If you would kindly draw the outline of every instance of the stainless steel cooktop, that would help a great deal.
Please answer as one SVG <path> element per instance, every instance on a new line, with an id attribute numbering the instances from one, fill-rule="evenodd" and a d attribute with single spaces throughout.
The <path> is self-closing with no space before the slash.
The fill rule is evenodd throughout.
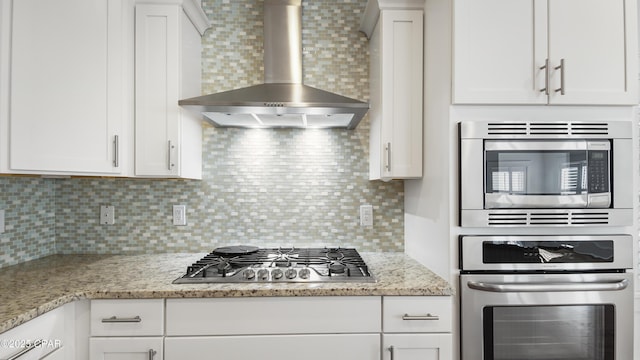
<path id="1" fill-rule="evenodd" d="M 202 283 L 270 283 L 341 282 L 372 282 L 376 281 L 358 252 L 353 248 L 262 248 L 241 245 L 218 248 L 188 267 L 185 275 L 177 279 L 172 283 L 179 284 Z"/>

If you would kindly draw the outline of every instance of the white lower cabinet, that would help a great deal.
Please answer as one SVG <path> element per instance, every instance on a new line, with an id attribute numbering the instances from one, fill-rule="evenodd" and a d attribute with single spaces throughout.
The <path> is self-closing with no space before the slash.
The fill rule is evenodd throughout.
<path id="1" fill-rule="evenodd" d="M 260 359 L 265 360 L 292 360 L 296 359 L 315 360 L 351 360 L 355 359 L 370 360 L 380 360 L 380 335 L 376 334 L 336 334 L 290 335 L 238 336 L 180 337 L 166 337 L 165 342 L 165 360 L 201 359 L 204 354 L 215 354 L 217 358 L 223 359 L 246 360 Z"/>
<path id="2" fill-rule="evenodd" d="M 90 360 L 163 360 L 163 337 L 114 337 L 112 338 L 90 338 Z"/>
<path id="3" fill-rule="evenodd" d="M 176 360 L 206 358 L 245 360 L 261 359 L 266 360 L 326 360 L 452 360 L 452 301 L 450 296 L 349 296 L 283 297 L 268 297 L 92 300 L 90 314 L 89 360 Z"/>
<path id="4" fill-rule="evenodd" d="M 452 360 L 452 301 L 450 296 L 385 296 L 383 302 L 382 360 Z"/>
<path id="5" fill-rule="evenodd" d="M 89 360 L 163 360 L 164 310 L 164 299 L 127 299 L 125 300 L 91 300 L 90 321 L 91 337 L 89 341 Z"/>
<path id="6" fill-rule="evenodd" d="M 0 334 L 0 359 L 15 359 L 24 360 L 47 359 L 73 359 L 72 349 L 65 348 L 65 316 L 64 307 L 61 307 L 39 316 L 9 331 Z M 65 351 L 69 351 L 69 356 L 65 356 Z"/>
<path id="7" fill-rule="evenodd" d="M 370 296 L 337 296 L 333 297 L 279 297 L 257 298 L 191 299 L 168 299 L 166 311 L 167 336 L 165 340 L 165 360 L 191 359 L 200 357 L 204 354 L 214 354 L 221 359 L 248 360 L 258 359 L 275 360 L 292 360 L 296 359 L 315 360 L 333 359 L 342 360 L 380 360 L 381 298 Z"/>
<path id="8" fill-rule="evenodd" d="M 271 297 L 200 299 L 168 299 L 166 305 L 166 336 L 254 335 L 305 334 L 332 334 L 379 333 L 381 326 L 381 298 L 373 296 L 336 296 L 332 297 Z"/>
<path id="9" fill-rule="evenodd" d="M 452 359 L 452 334 L 385 334 L 383 337 L 383 360 L 439 360 Z"/>

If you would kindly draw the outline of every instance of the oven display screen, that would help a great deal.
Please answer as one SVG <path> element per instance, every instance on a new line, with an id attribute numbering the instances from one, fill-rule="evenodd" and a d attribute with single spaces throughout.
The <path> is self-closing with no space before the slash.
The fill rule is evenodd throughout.
<path id="1" fill-rule="evenodd" d="M 612 240 L 603 240 L 599 241 L 487 241 L 483 242 L 482 249 L 483 263 L 488 264 L 544 263 L 612 263 L 614 260 L 614 245 Z"/>

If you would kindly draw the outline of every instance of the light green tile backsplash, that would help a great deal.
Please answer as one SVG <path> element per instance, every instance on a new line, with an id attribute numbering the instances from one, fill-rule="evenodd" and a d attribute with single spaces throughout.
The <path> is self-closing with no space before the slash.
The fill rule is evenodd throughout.
<path id="1" fill-rule="evenodd" d="M 49 255 L 55 254 L 55 209 L 54 180 L 46 179 L 19 177 L 0 177 L 0 210 L 5 210 L 5 232 L 0 235 L 0 267 L 7 266 Z"/>
<path id="2" fill-rule="evenodd" d="M 249 243 L 264 246 L 355 246 L 364 251 L 403 251 L 403 182 L 368 181 L 368 146 L 369 120 L 366 116 L 356 130 L 256 130 L 205 128 L 203 138 L 203 180 L 167 180 L 80 178 L 57 180 L 17 178 L 0 178 L 1 200 L 23 203 L 24 215 L 36 223 L 0 236 L 0 267 L 53 253 L 124 253 L 189 251 L 206 252 L 217 246 L 241 243 Z M 362 100 L 368 101 L 368 50 L 366 37 L 357 30 L 367 0 L 303 0 L 303 62 L 305 84 Z M 262 54 L 262 0 L 205 0 L 203 6 L 214 26 L 203 36 L 203 94 L 261 83 L 263 79 Z M 374 208 L 374 228 L 359 227 L 358 209 L 361 204 L 372 204 Z M 187 205 L 188 226 L 172 226 L 171 210 L 174 203 Z M 99 206 L 108 204 L 116 207 L 116 224 L 108 226 L 99 224 Z M 48 200 L 41 202 L 28 192 L 42 187 L 48 189 L 38 196 Z"/>

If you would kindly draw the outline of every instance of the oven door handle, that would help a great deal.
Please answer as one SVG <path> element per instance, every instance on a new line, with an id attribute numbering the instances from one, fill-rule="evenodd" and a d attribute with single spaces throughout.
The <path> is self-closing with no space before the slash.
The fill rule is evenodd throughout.
<path id="1" fill-rule="evenodd" d="M 630 283 L 626 278 L 619 281 L 611 282 L 577 283 L 570 282 L 566 283 L 525 283 L 521 284 L 513 283 L 491 283 L 471 281 L 467 281 L 467 286 L 472 289 L 490 292 L 498 292 L 502 293 L 507 292 L 556 292 L 579 291 L 618 291 L 626 289 Z"/>

